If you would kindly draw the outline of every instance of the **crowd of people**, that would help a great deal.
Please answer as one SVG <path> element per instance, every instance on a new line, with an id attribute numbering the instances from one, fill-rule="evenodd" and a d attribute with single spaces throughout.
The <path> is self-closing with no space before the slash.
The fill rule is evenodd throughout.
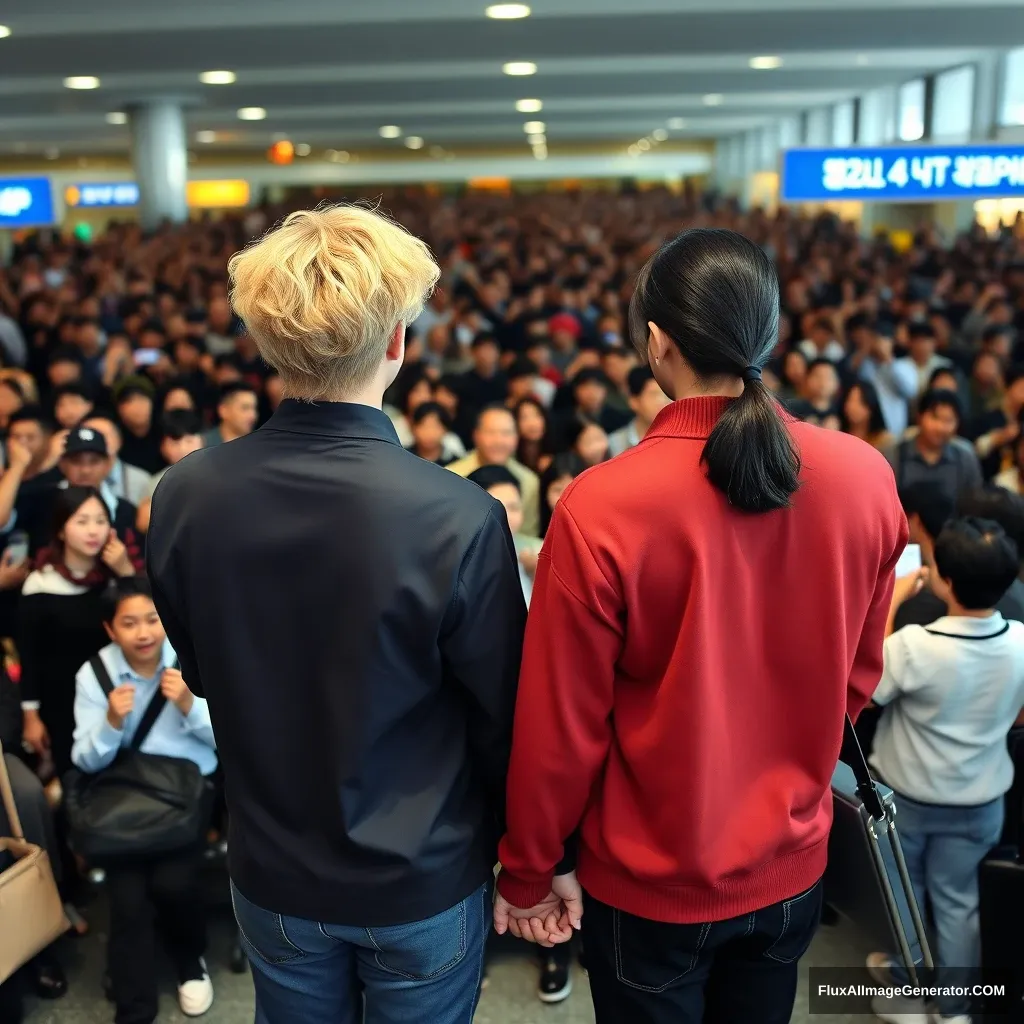
<path id="1" fill-rule="evenodd" d="M 638 447 L 671 401 L 634 342 L 648 334 L 645 322 L 630 322 L 630 306 L 641 270 L 657 249 L 685 228 L 727 228 L 752 239 L 775 264 L 783 296 L 777 343 L 759 377 L 794 419 L 859 438 L 888 458 L 912 533 L 933 573 L 894 608 L 895 628 L 996 609 L 1007 619 L 1024 620 L 1024 584 L 1017 580 L 977 606 L 949 588 L 947 568 L 990 527 L 957 527 L 963 536 L 938 540 L 956 515 L 998 525 L 1010 552 L 1024 551 L 1024 236 L 1019 224 L 993 237 L 978 228 L 948 243 L 926 228 L 903 250 L 884 237 L 866 239 L 832 216 L 773 215 L 658 189 L 513 196 L 485 194 L 441 198 L 412 190 L 385 195 L 381 206 L 430 247 L 441 269 L 438 284 L 405 335 L 404 363 L 384 397 L 384 408 L 404 448 L 477 484 L 504 505 L 528 605 L 555 507 L 577 476 Z M 48 818 L 68 770 L 99 771 L 132 736 L 151 694 L 162 693 L 170 706 L 146 741 L 155 751 L 193 758 L 211 777 L 218 764 L 206 701 L 185 689 L 143 576 L 153 494 L 167 469 L 196 451 L 246 437 L 274 414 L 287 394 L 281 374 L 266 363 L 229 301 L 228 259 L 285 211 L 267 207 L 240 217 L 165 228 L 147 236 L 134 224 L 114 224 L 89 244 L 38 231 L 19 241 L 0 275 L 0 431 L 4 437 L 0 501 L 0 634 L 8 644 L 0 684 L 0 737 L 20 798 L 36 809 L 77 931 L 89 926 L 74 906 L 84 866 L 68 850 L 61 814 Z M 214 998 L 203 956 L 203 921 L 181 907 L 198 908 L 198 855 L 151 871 L 112 869 L 107 873 L 113 913 L 108 981 L 119 1024 L 149 1024 L 156 1016 L 156 955 L 148 904 L 159 906 L 170 931 L 185 1012 L 204 1013 Z M 572 988 L 568 942 L 543 949 L 538 994 L 547 1003 L 565 999 Z M 59 961 L 49 950 L 30 964 L 39 994 L 58 998 L 67 988 Z M 910 785 L 908 796 L 956 805 L 960 797 Z M 896 782 L 889 725 L 882 735 L 882 770 Z M 94 668 L 100 656 L 115 685 L 108 696 Z M 892 699 L 891 679 L 877 703 Z"/>

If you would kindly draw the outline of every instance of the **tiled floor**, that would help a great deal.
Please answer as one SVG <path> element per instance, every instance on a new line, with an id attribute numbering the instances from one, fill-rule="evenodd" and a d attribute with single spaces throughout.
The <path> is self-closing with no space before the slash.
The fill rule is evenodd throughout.
<path id="1" fill-rule="evenodd" d="M 544 1006 L 535 996 L 537 973 L 532 951 L 514 939 L 497 941 L 492 952 L 489 985 L 482 999 L 474 1024 L 592 1024 L 594 1019 L 585 975 L 577 969 L 572 997 L 558 1006 Z M 111 1024 L 114 1012 L 99 990 L 103 964 L 103 902 L 96 903 L 89 914 L 95 926 L 91 935 L 81 940 L 63 940 L 60 953 L 69 971 L 70 991 L 64 999 L 54 1003 L 30 1002 L 25 1024 Z M 217 912 L 211 928 L 211 946 L 208 958 L 214 978 L 216 1001 L 206 1020 L 211 1024 L 249 1024 L 253 1019 L 252 989 L 249 974 L 235 975 L 228 968 L 231 934 L 229 911 Z M 865 951 L 847 925 L 822 929 L 802 965 L 802 981 L 792 1022 L 800 1024 L 851 1024 L 875 1019 L 863 1016 L 831 1015 L 807 1016 L 806 968 L 812 965 L 842 965 L 863 964 Z M 188 1020 L 177 1009 L 172 978 L 168 974 L 162 986 L 160 1024 L 185 1024 Z"/>

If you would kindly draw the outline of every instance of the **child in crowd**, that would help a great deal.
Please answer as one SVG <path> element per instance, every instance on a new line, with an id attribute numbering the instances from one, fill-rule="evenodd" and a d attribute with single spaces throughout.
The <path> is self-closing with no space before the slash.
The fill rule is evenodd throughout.
<path id="1" fill-rule="evenodd" d="M 144 578 L 132 576 L 112 584 L 104 595 L 104 626 L 111 643 L 79 670 L 76 681 L 73 763 L 83 772 L 101 772 L 130 744 L 151 701 L 162 698 L 166 702 L 141 745 L 140 752 L 193 760 L 205 777 L 217 769 L 216 747 L 206 700 L 193 696 L 184 682 Z M 213 1003 L 213 989 L 203 956 L 206 944 L 204 907 L 200 886 L 201 848 L 197 847 L 155 859 L 139 859 L 107 868 L 110 917 L 108 968 L 117 1024 L 152 1024 L 158 1013 L 155 919 L 159 921 L 177 972 L 179 1005 L 186 1016 L 201 1016 Z M 107 697 L 96 673 L 105 672 L 114 688 Z"/>
<path id="2" fill-rule="evenodd" d="M 929 902 L 934 918 L 940 984 L 963 984 L 963 978 L 949 975 L 943 983 L 943 970 L 980 967 L 978 868 L 1003 833 L 1004 795 L 1013 783 L 1013 769 L 1005 737 L 1024 707 L 1024 623 L 1005 620 L 995 607 L 1018 575 L 1017 547 L 996 522 L 971 517 L 948 522 L 935 542 L 931 588 L 947 604 L 948 613 L 928 626 L 911 625 L 892 633 L 897 608 L 922 587 L 924 571 L 897 581 L 884 651 L 884 672 L 873 700 L 884 707 L 870 760 L 882 779 L 894 790 L 901 839 L 915 893 L 922 908 Z M 938 1015 L 930 1018 L 921 1000 L 876 1002 L 875 1013 L 890 1024 L 927 1024 L 931 1020 L 969 1024 L 968 1007 L 961 999 L 943 996 L 938 1001 Z M 874 953 L 868 959 L 868 969 L 879 982 L 901 981 L 900 966 L 886 954 Z"/>
<path id="3" fill-rule="evenodd" d="M 501 466 L 484 466 L 470 474 L 468 478 L 501 502 L 505 509 L 519 561 L 520 578 L 526 603 L 529 607 L 542 540 L 522 533 L 524 518 L 522 495 L 519 481 L 509 470 Z"/>

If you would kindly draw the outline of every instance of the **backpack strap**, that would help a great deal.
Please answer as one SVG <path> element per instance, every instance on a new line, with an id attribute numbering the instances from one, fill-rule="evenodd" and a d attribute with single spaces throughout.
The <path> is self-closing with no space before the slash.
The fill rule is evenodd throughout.
<path id="1" fill-rule="evenodd" d="M 101 688 L 105 696 L 109 696 L 115 688 L 108 670 L 100 655 L 98 654 L 89 659 L 88 664 L 93 671 L 97 681 Z"/>

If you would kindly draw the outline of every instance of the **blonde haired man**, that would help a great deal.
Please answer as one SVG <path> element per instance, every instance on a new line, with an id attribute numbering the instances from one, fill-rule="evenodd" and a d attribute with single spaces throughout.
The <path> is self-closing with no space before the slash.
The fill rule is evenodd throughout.
<path id="1" fill-rule="evenodd" d="M 403 450 L 381 404 L 402 363 L 406 325 L 416 318 L 439 273 L 426 245 L 383 216 L 362 208 L 342 206 L 296 213 L 229 262 L 234 308 L 283 383 L 285 398 L 268 424 L 248 436 L 195 454 L 169 470 L 153 496 L 148 558 L 155 599 L 191 691 L 208 699 L 227 781 L 233 902 L 253 972 L 260 1024 L 354 1024 L 365 1019 L 429 1023 L 471 1021 L 476 1004 L 500 825 L 525 611 L 513 543 L 501 505 L 474 485 Z"/>

